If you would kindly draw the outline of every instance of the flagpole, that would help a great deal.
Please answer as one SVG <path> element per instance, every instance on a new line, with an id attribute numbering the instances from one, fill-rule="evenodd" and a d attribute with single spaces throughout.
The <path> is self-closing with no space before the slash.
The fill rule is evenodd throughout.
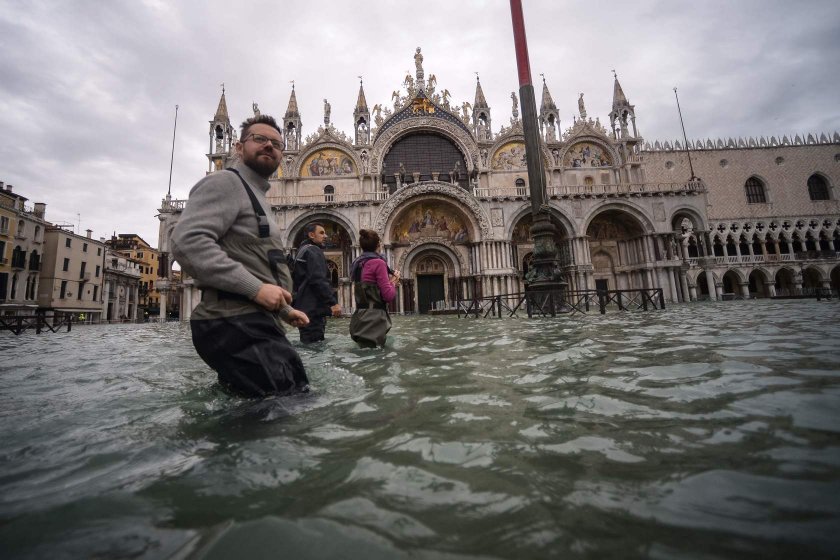
<path id="1" fill-rule="evenodd" d="M 551 220 L 548 206 L 546 202 L 545 177 L 542 163 L 540 139 L 534 91 L 532 82 L 521 0 L 510 0 L 511 13 L 519 83 L 519 89 L 523 131 L 525 138 L 526 156 L 533 223 L 531 227 L 531 233 L 534 243 L 534 257 L 531 268 L 526 277 L 527 291 L 546 292 L 546 297 L 541 299 L 537 304 L 541 311 L 545 308 L 545 300 L 549 302 L 549 313 L 554 316 L 555 310 L 562 301 L 562 291 L 566 283 L 561 278 L 557 261 L 557 250 L 554 240 L 556 228 Z"/>
<path id="2" fill-rule="evenodd" d="M 174 160 L 175 134 L 176 136 L 178 109 L 179 107 L 176 103 L 175 110 L 175 115 L 173 133 L 172 145 L 170 166 L 169 183 L 167 195 L 169 197 L 171 197 L 171 184 L 173 168 Z"/>
<path id="3" fill-rule="evenodd" d="M 687 155 L 690 168 L 691 175 L 690 182 L 698 179 L 695 175 L 692 163 L 683 119 L 676 87 L 674 87 L 673 90 L 674 91 L 680 119 L 685 145 L 685 150 Z"/>

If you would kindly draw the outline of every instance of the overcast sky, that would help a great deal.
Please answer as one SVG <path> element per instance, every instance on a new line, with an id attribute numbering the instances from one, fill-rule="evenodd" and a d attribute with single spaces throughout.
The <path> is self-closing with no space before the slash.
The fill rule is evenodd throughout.
<path id="1" fill-rule="evenodd" d="M 330 100 L 334 126 L 350 135 L 359 74 L 363 76 L 368 105 L 387 104 L 408 70 L 414 73 L 414 48 L 422 47 L 426 75 L 436 74 L 439 90 L 450 89 L 453 102 L 473 101 L 477 71 L 492 113 L 494 131 L 510 122 L 511 95 L 518 87 L 508 1 L 255 1 L 61 0 L 56 2 L 0 0 L 0 178 L 32 202 L 46 202 L 49 221 L 72 223 L 106 237 L 113 233 L 137 233 L 154 246 L 158 239 L 157 209 L 167 190 L 175 104 L 180 105 L 171 195 L 181 199 L 206 171 L 209 128 L 224 82 L 233 125 L 252 115 L 251 104 L 257 102 L 262 112 L 283 117 L 294 79 L 305 136 L 315 131 L 323 118 L 323 98 Z M 689 139 L 840 131 L 840 2 L 836 0 L 691 0 L 590 1 L 523 0 L 533 78 L 539 95 L 540 73 L 544 73 L 565 130 L 577 110 L 578 92 L 584 92 L 588 114 L 608 124 L 615 68 L 626 95 L 636 108 L 638 130 L 648 141 L 676 139 L 681 135 L 672 87 L 678 88 Z"/>

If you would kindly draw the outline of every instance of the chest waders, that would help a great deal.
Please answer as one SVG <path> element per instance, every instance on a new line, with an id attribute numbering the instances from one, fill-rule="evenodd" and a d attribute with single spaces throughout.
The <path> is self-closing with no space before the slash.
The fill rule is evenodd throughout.
<path id="1" fill-rule="evenodd" d="M 237 393 L 249 396 L 281 395 L 308 391 L 308 380 L 301 359 L 286 338 L 279 315 L 263 308 L 245 296 L 205 287 L 202 291 L 202 300 L 193 312 L 190 321 L 194 346 L 200 357 L 217 372 L 220 384 Z M 278 285 L 290 291 L 292 282 L 281 241 L 270 237 L 268 218 L 249 186 L 235 170 L 229 170 L 238 176 L 251 202 L 258 219 L 258 237 L 226 235 L 219 240 L 219 245 L 231 259 L 240 263 L 263 283 Z"/>
<path id="2" fill-rule="evenodd" d="M 387 334 L 391 330 L 392 322 L 385 303 L 382 298 L 378 284 L 360 281 L 365 262 L 359 264 L 354 279 L 354 294 L 356 309 L 351 317 L 350 328 L 351 338 L 362 347 L 384 346 Z"/>

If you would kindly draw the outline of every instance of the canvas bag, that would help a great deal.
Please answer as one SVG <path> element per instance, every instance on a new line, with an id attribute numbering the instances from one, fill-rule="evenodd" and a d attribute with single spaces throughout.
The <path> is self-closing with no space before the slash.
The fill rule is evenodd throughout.
<path id="1" fill-rule="evenodd" d="M 362 347 L 372 347 L 384 345 L 386 337 L 392 326 L 392 322 L 385 303 L 382 299 L 378 285 L 375 283 L 356 281 L 354 287 L 356 309 L 351 317 L 350 328 L 351 338 Z M 359 267 L 358 276 L 361 277 L 361 267 Z"/>

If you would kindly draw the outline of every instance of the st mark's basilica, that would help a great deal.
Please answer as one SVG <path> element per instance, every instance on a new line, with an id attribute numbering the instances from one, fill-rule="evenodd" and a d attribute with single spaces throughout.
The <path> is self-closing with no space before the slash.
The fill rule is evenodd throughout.
<path id="1" fill-rule="evenodd" d="M 583 94 L 577 101 L 579 115 L 568 129 L 560 130 L 558 109 L 545 82 L 537 102 L 546 188 L 563 275 L 570 290 L 662 288 L 667 302 L 801 295 L 820 289 L 840 290 L 840 209 L 837 186 L 840 175 L 840 137 L 838 133 L 696 140 L 687 143 L 643 140 L 643 124 L 615 76 L 612 109 L 603 121 L 587 114 Z M 533 250 L 529 232 L 531 213 L 523 131 L 516 94 L 511 94 L 510 122 L 495 126 L 492 117 L 503 109 L 489 107 L 478 79 L 473 102 L 455 103 L 433 74 L 425 72 L 420 47 L 414 55 L 415 75 L 407 74 L 388 104 L 368 105 L 363 85 L 359 87 L 351 136 L 333 128 L 330 103 L 324 98 L 323 124 L 313 133 L 304 137 L 294 86 L 283 119 L 285 151 L 268 195 L 287 247 L 294 250 L 303 238 L 303 226 L 314 220 L 324 224 L 328 233 L 326 252 L 334 286 L 344 311 L 353 310 L 348 266 L 359 253 L 358 230 L 374 228 L 381 236 L 388 261 L 404 278 L 392 311 L 410 313 L 451 306 L 458 299 L 522 292 Z M 186 201 L 165 198 L 160 211 L 161 291 L 178 291 L 182 321 L 187 319 L 201 296 L 190 278 L 172 276 L 168 238 Z M 230 120 L 224 90 L 210 125 L 209 173 L 231 166 L 238 134 Z"/>

